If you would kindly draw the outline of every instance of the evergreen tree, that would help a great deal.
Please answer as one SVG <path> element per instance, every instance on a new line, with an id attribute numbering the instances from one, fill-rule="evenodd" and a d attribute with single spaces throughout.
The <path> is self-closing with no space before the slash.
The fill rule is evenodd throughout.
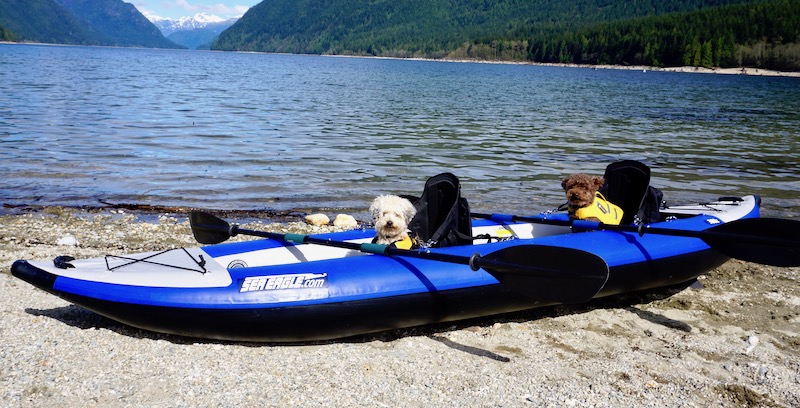
<path id="1" fill-rule="evenodd" d="M 624 0 L 581 0 L 556 2 L 551 0 L 429 0 L 422 2 L 407 0 L 332 0 L 325 2 L 314 0 L 269 0 L 258 4 L 233 26 L 221 34 L 212 48 L 222 50 L 442 58 L 626 65 L 732 67 L 744 64 L 752 67 L 800 70 L 798 48 L 800 41 L 800 0 L 650 0 L 633 2 Z"/>
<path id="2" fill-rule="evenodd" d="M 710 40 L 703 43 L 701 50 L 701 54 L 700 61 L 698 65 L 699 66 L 710 68 L 714 66 L 713 59 L 713 53 L 711 44 Z"/>

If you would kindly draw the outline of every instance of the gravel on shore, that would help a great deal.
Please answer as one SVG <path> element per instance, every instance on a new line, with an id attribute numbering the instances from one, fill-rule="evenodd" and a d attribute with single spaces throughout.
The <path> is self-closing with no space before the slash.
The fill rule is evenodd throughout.
<path id="1" fill-rule="evenodd" d="M 698 279 L 701 285 L 596 300 L 582 305 L 550 307 L 500 316 L 386 332 L 335 341 L 300 344 L 260 344 L 212 341 L 166 335 L 129 327 L 69 304 L 9 275 L 10 266 L 16 259 L 49 259 L 66 253 L 81 258 L 155 250 L 171 247 L 196 246 L 184 214 L 163 215 L 146 220 L 125 212 L 99 213 L 51 208 L 32 214 L 0 216 L 0 404 L 5 407 L 130 406 L 218 407 L 354 406 L 429 407 L 449 406 L 562 407 L 566 406 L 623 407 L 795 407 L 800 406 L 800 268 L 778 268 L 732 260 Z M 265 223 L 247 224 L 247 228 L 310 233 L 328 230 L 299 222 Z"/>

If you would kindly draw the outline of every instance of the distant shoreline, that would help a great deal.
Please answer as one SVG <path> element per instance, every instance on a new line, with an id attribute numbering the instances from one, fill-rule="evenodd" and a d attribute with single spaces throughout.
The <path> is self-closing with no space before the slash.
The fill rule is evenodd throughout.
<path id="1" fill-rule="evenodd" d="M 710 68 L 686 66 L 680 67 L 661 67 L 639 66 L 594 65 L 564 64 L 551 64 L 557 66 L 573 67 L 601 69 L 633 70 L 646 72 L 649 71 L 675 72 L 733 75 L 763 76 L 784 77 L 793 77 L 800 78 L 800 72 L 787 72 L 744 67 L 734 68 Z M 549 64 L 542 64 L 534 63 L 537 65 L 551 65 Z"/>
<path id="2" fill-rule="evenodd" d="M 477 63 L 511 65 L 523 65 L 595 69 L 605 69 L 639 71 L 646 72 L 651 71 L 732 75 L 764 76 L 775 77 L 787 77 L 800 78 L 800 71 L 779 71 L 745 67 L 731 68 L 711 68 L 687 66 L 677 67 L 659 67 L 638 65 L 634 66 L 616 65 L 602 65 L 559 63 L 550 63 L 490 60 L 450 59 L 412 58 L 387 57 L 321 54 L 326 57 L 351 58 L 362 58 L 404 60 L 458 63 Z M 23 45 L 68 46 L 79 47 L 84 45 L 25 42 L 16 42 L 0 41 L 0 44 Z M 160 49 L 158 48 L 126 47 L 111 47 L 119 48 Z M 208 50 L 187 50 L 191 51 L 210 51 Z M 107 46 L 92 46 L 87 47 L 109 47 Z M 284 54 L 282 53 L 267 53 L 262 54 Z M 225 52 L 241 52 L 239 51 L 221 51 Z M 263 52 L 246 52 L 248 53 L 261 53 Z M 299 55 L 309 55 L 307 54 L 295 54 Z"/>
<path id="3" fill-rule="evenodd" d="M 575 68 L 625 70 L 648 72 L 649 71 L 716 74 L 731 75 L 765 76 L 778 77 L 791 77 L 800 78 L 800 72 L 792 71 L 779 71 L 745 67 L 731 68 L 711 68 L 687 66 L 677 67 L 662 67 L 638 65 L 634 66 L 616 65 L 611 65 L 605 64 L 599 65 L 583 64 L 561 63 L 547 63 L 523 61 L 480 60 L 460 59 L 405 58 L 393 57 L 360 56 L 356 55 L 337 55 L 325 54 L 321 56 L 344 58 L 363 58 L 441 62 L 456 63 L 475 63 L 490 64 L 513 65 L 522 65 Z"/>

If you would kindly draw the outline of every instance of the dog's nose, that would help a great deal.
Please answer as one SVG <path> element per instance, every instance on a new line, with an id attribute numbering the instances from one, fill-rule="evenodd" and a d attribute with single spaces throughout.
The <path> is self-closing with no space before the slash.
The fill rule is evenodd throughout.
<path id="1" fill-rule="evenodd" d="M 391 227 L 393 226 L 393 221 L 390 220 L 386 222 L 386 226 Z"/>

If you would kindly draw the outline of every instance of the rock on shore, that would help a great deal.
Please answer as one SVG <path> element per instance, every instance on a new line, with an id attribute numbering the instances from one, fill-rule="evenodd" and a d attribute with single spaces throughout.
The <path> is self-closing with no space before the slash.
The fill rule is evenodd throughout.
<path id="1" fill-rule="evenodd" d="M 146 223 L 133 215 L 49 209 L 39 214 L 0 216 L 0 405 L 8 407 L 121 406 L 283 406 L 486 406 L 533 407 L 594 406 L 598 407 L 645 406 L 747 407 L 800 406 L 800 268 L 775 268 L 732 260 L 698 280 L 704 288 L 675 289 L 597 300 L 584 305 L 552 307 L 488 318 L 399 330 L 337 341 L 287 345 L 253 344 L 211 341 L 158 334 L 128 327 L 74 306 L 8 275 L 11 263 L 17 259 L 48 259 L 64 253 L 83 258 L 195 245 L 184 215 L 164 215 Z M 282 224 L 249 224 L 247 228 L 291 232 L 322 232 L 300 221 Z"/>

